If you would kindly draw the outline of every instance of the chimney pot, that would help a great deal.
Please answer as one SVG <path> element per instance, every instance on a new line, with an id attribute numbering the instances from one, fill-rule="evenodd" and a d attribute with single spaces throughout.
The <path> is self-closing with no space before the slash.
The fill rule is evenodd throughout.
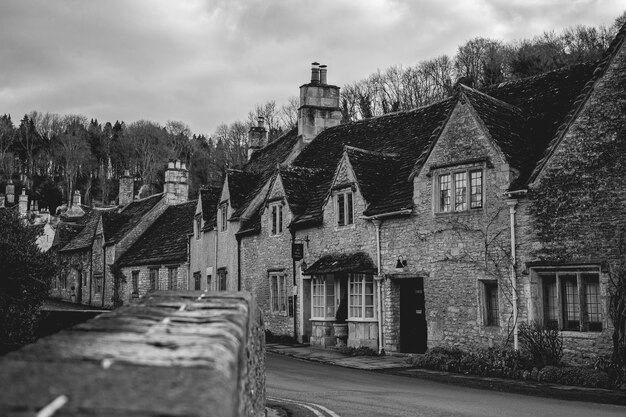
<path id="1" fill-rule="evenodd" d="M 327 85 L 327 65 L 321 65 L 319 66 L 320 70 L 320 83 L 325 85 L 326 83 Z"/>
<path id="2" fill-rule="evenodd" d="M 264 127 L 265 120 L 264 116 L 258 116 L 257 123 L 258 121 L 258 127 Z"/>
<path id="3" fill-rule="evenodd" d="M 312 65 L 312 72 L 311 79 L 311 83 L 318 84 L 320 81 L 320 74 L 319 63 L 315 62 L 314 62 L 310 65 Z"/>
<path id="4" fill-rule="evenodd" d="M 173 159 L 170 159 L 168 163 L 168 169 L 172 169 L 176 166 L 174 166 L 175 163 Z"/>
<path id="5" fill-rule="evenodd" d="M 180 167 L 180 160 L 176 160 L 175 162 L 175 166 L 173 166 L 177 169 L 181 168 Z"/>

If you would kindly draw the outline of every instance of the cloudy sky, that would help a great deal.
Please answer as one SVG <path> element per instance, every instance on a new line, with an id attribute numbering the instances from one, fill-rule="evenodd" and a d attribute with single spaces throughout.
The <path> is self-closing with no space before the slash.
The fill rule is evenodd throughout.
<path id="1" fill-rule="evenodd" d="M 507 40 L 529 37 L 551 29 L 557 30 L 577 24 L 592 25 L 611 24 L 626 8 L 622 0 L 339 0 L 0 0 L 0 114 L 9 113 L 15 122 L 32 110 L 64 114 L 80 114 L 103 121 L 122 120 L 128 122 L 145 119 L 164 124 L 169 120 L 181 120 L 195 133 L 211 134 L 218 124 L 244 120 L 255 105 L 274 99 L 279 105 L 298 94 L 298 87 L 309 80 L 310 62 L 317 61 L 328 65 L 328 81 L 339 86 L 364 78 L 373 72 L 396 64 L 407 66 L 443 54 L 453 55 L 458 45 L 475 36 Z"/>

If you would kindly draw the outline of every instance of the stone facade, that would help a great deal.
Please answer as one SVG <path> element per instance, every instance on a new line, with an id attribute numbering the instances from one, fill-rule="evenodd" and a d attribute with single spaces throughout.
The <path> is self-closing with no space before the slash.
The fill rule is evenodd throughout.
<path id="1" fill-rule="evenodd" d="M 230 221 L 234 209 L 231 203 L 230 192 L 228 185 L 228 176 L 227 178 L 220 197 L 220 201 L 217 216 L 217 236 L 216 267 L 215 275 L 218 282 L 220 274 L 226 274 L 226 286 L 225 290 L 235 291 L 239 289 L 239 284 L 238 280 L 239 276 L 238 243 L 236 235 L 239 230 L 240 224 L 239 220 Z M 221 215 L 223 211 L 226 211 L 225 215 Z"/>
<path id="2" fill-rule="evenodd" d="M 193 282 L 193 275 L 198 272 L 201 276 L 200 290 L 216 291 L 217 287 L 217 280 L 215 264 L 216 254 L 216 236 L 217 232 L 214 227 L 207 227 L 202 215 L 202 202 L 199 198 L 194 221 L 194 235 L 189 237 L 189 289 L 195 289 L 195 282 Z"/>
<path id="3" fill-rule="evenodd" d="M 172 290 L 181 291 L 194 290 L 188 274 L 189 268 L 189 263 L 181 264 L 160 264 L 122 267 L 122 273 L 124 277 L 122 285 L 120 287 L 120 297 L 123 304 L 132 303 L 143 297 L 151 291 L 166 290 Z M 157 272 L 156 288 L 151 288 L 150 271 L 156 268 Z M 170 287 L 170 269 L 175 270 L 174 287 Z M 137 275 L 137 291 L 135 291 L 133 281 L 135 272 Z"/>

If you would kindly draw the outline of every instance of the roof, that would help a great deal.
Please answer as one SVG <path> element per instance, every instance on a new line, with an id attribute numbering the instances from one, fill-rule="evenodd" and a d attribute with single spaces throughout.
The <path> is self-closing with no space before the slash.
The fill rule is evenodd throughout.
<path id="1" fill-rule="evenodd" d="M 82 226 L 78 232 L 74 234 L 70 240 L 60 250 L 60 252 L 65 252 L 89 248 L 92 246 L 98 223 L 102 214 L 102 211 L 93 209 L 82 218 Z"/>
<path id="2" fill-rule="evenodd" d="M 197 203 L 197 199 L 186 203 L 170 206 L 159 217 L 146 231 L 119 259 L 119 265 L 124 266 L 130 266 L 169 263 L 181 263 L 187 261 L 187 247 L 188 235 L 193 233 L 193 220 Z"/>
<path id="3" fill-rule="evenodd" d="M 221 191 L 221 187 L 209 187 L 200 189 L 199 195 L 201 204 L 202 215 L 205 225 L 205 229 L 213 227 L 217 221 L 217 209 L 219 202 Z"/>
<path id="4" fill-rule="evenodd" d="M 106 243 L 116 243 L 128 232 L 137 225 L 144 215 L 150 211 L 162 198 L 164 194 L 158 194 L 139 200 L 135 200 L 124 207 L 120 212 L 116 211 L 108 211 L 103 214 L 103 227 Z"/>
<path id="5" fill-rule="evenodd" d="M 367 273 L 377 273 L 377 269 L 369 255 L 363 252 L 346 253 L 331 254 L 323 256 L 303 272 L 304 275 L 316 275 L 329 273 L 342 272 Z"/>
<path id="6" fill-rule="evenodd" d="M 570 126 L 574 122 L 591 95 L 595 85 L 598 81 L 606 72 L 608 68 L 622 46 L 626 37 L 626 24 L 625 22 L 609 46 L 603 57 L 598 63 L 590 79 L 588 79 L 583 88 L 576 97 L 572 105 L 568 107 L 568 112 L 564 117 L 555 133 L 554 137 L 547 146 L 531 175 L 528 182 L 533 182 L 537 177 L 568 131 Z"/>

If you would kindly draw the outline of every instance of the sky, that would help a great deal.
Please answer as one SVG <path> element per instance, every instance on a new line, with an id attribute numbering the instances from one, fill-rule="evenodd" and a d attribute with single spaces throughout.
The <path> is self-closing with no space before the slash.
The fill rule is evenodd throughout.
<path id="1" fill-rule="evenodd" d="M 328 65 L 328 83 L 340 86 L 362 79 L 374 72 L 394 65 L 411 66 L 443 54 L 453 55 L 459 45 L 477 36 L 509 41 L 575 25 L 610 25 L 626 8 L 624 0 L 315 0 L 0 0 L 0 114 L 10 114 L 15 123 L 32 110 L 62 114 L 79 114 L 104 122 L 148 120 L 164 125 L 168 120 L 183 121 L 193 133 L 211 135 L 219 124 L 245 120 L 254 106 L 274 99 L 279 106 L 300 93 L 298 87 L 310 80 L 310 63 L 315 61 Z"/>

